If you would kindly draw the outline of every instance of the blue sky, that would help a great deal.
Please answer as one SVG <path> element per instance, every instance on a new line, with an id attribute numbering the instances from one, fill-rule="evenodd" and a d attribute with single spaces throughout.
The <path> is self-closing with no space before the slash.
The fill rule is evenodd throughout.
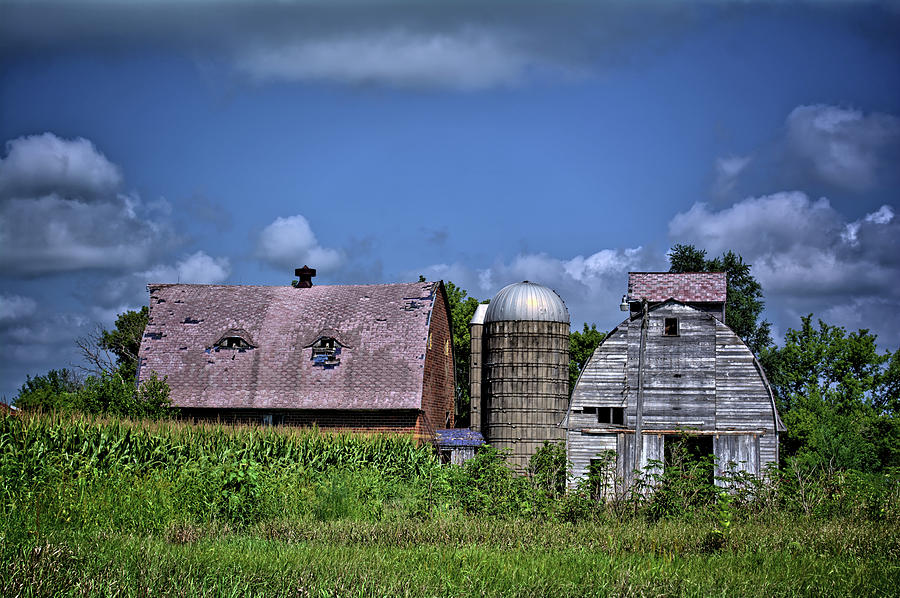
<path id="1" fill-rule="evenodd" d="M 675 243 L 692 243 L 714 255 L 730 249 L 742 254 L 762 284 L 777 337 L 810 312 L 832 324 L 873 330 L 886 350 L 900 346 L 900 7 L 897 3 L 783 2 L 660 3 L 366 2 L 0 2 L 0 259 L 0 395 L 11 399 L 27 375 L 80 363 L 74 340 L 147 301 L 147 282 L 288 284 L 296 266 L 318 267 L 320 284 L 408 281 L 421 274 L 461 285 L 477 298 L 488 298 L 506 284 L 528 278 L 552 286 L 567 301 L 575 327 L 590 321 L 607 330 L 617 323 L 628 270 L 666 270 L 666 251 Z"/>

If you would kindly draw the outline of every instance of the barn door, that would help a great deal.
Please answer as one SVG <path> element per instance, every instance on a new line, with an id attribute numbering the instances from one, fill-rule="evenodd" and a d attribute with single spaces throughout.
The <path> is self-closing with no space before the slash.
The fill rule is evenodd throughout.
<path id="1" fill-rule="evenodd" d="M 759 449 L 759 438 L 757 434 L 743 434 L 739 435 L 715 435 L 713 445 L 713 450 L 716 461 L 715 482 L 717 486 L 726 486 L 730 485 L 728 478 L 733 477 L 735 473 L 742 472 L 758 476 L 760 472 Z"/>
<path id="2" fill-rule="evenodd" d="M 646 433 L 642 435 L 643 442 L 639 469 L 644 480 L 652 485 L 662 471 L 662 463 L 664 459 L 664 436 L 660 434 Z M 617 446 L 617 475 L 626 482 L 626 487 L 630 487 L 634 479 L 634 448 L 635 434 L 619 434 Z"/>

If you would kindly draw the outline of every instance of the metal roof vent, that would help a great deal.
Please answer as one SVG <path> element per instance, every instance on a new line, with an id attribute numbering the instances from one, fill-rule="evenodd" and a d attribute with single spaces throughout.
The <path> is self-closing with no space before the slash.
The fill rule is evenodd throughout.
<path id="1" fill-rule="evenodd" d="M 509 285 L 500 290 L 487 307 L 484 322 L 501 321 L 533 321 L 570 322 L 569 314 L 564 302 L 556 292 L 542 285 L 528 281 Z"/>

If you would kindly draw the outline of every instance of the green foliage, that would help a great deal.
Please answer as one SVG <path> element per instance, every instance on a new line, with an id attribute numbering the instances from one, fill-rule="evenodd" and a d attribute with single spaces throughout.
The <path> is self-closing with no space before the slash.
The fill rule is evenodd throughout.
<path id="1" fill-rule="evenodd" d="M 468 292 L 448 281 L 445 285 L 450 311 L 452 327 L 453 349 L 456 383 L 456 408 L 457 426 L 469 426 L 470 401 L 469 366 L 471 354 L 471 340 L 469 324 L 480 301 L 475 298 L 466 296 Z"/>
<path id="2" fill-rule="evenodd" d="M 598 345 L 602 342 L 606 334 L 597 330 L 596 324 L 591 324 L 590 328 L 586 322 L 582 331 L 574 331 L 570 333 L 569 346 L 569 392 L 570 396 L 573 391 L 578 378 Z"/>
<path id="3" fill-rule="evenodd" d="M 452 468 L 450 486 L 456 500 L 465 513 L 493 516 L 508 517 L 520 515 L 523 509 L 530 512 L 532 505 L 529 501 L 529 486 L 525 478 L 515 475 L 507 464 L 504 454 L 490 446 L 484 446 L 476 454 L 474 458 L 466 462 L 462 468 Z"/>
<path id="4" fill-rule="evenodd" d="M 545 441 L 542 447 L 538 449 L 530 459 L 528 471 L 536 488 L 550 497 L 557 498 L 564 494 L 569 471 L 569 464 L 567 459 L 565 443 Z"/>
<path id="5" fill-rule="evenodd" d="M 814 472 L 800 468 L 772 471 L 765 482 L 750 476 L 745 492 L 714 490 L 698 499 L 710 486 L 708 475 L 691 475 L 690 459 L 670 461 L 668 508 L 660 517 L 654 494 L 608 495 L 602 501 L 577 491 L 552 497 L 545 490 L 558 482 L 559 445 L 543 448 L 531 478 L 512 473 L 502 454 L 488 447 L 466 465 L 440 467 L 430 446 L 418 446 L 408 437 L 332 434 L 288 428 L 229 427 L 23 413 L 0 420 L 0 595 L 154 594 L 341 595 L 554 596 L 672 594 L 792 595 L 810 592 L 836 595 L 889 594 L 894 587 L 900 525 L 900 473 Z M 549 472 L 550 486 L 534 483 L 538 471 Z"/>
<path id="6" fill-rule="evenodd" d="M 843 328 L 829 325 L 819 320 L 817 327 L 812 322 L 812 315 L 803 317 L 800 329 L 787 331 L 783 348 L 770 348 L 761 356 L 787 429 L 783 444 L 783 455 L 794 459 L 807 468 L 852 469 L 863 471 L 879 471 L 886 467 L 900 465 L 900 414 L 895 409 L 898 403 L 897 370 L 898 353 L 878 354 L 875 336 L 864 330 L 848 333 Z"/>
<path id="7" fill-rule="evenodd" d="M 649 515 L 654 518 L 680 517 L 709 510 L 716 502 L 717 492 L 713 475 L 715 463 L 713 456 L 692 451 L 691 438 L 673 439 L 667 440 L 666 463 L 653 462 L 651 466 L 661 469 L 661 473 L 651 474 L 650 486 L 654 487 L 648 509 Z"/>
<path id="8" fill-rule="evenodd" d="M 159 379 L 154 373 L 136 389 L 132 381 L 118 371 L 88 377 L 80 384 L 68 370 L 53 370 L 45 376 L 29 377 L 15 400 L 16 406 L 23 410 L 66 411 L 75 411 L 87 414 L 106 414 L 137 418 L 144 417 L 154 418 L 169 417 L 175 413 L 169 399 L 169 387 L 164 379 Z"/>
<path id="9" fill-rule="evenodd" d="M 20 409 L 43 409 L 47 410 L 65 408 L 73 404 L 76 396 L 81 387 L 81 383 L 72 371 L 67 369 L 51 370 L 46 374 L 33 377 L 28 376 L 15 399 L 16 406 Z"/>
<path id="10" fill-rule="evenodd" d="M 116 357 L 120 376 L 127 381 L 134 381 L 136 378 L 139 350 L 142 337 L 149 318 L 149 311 L 147 306 L 143 306 L 140 311 L 130 310 L 118 315 L 114 329 L 110 331 L 102 330 L 100 337 L 100 348 L 112 352 Z"/>
<path id="11" fill-rule="evenodd" d="M 740 256 L 731 251 L 726 252 L 720 257 L 706 260 L 706 251 L 690 245 L 675 244 L 669 252 L 670 272 L 725 272 L 727 281 L 727 297 L 725 315 L 725 322 L 750 348 L 757 355 L 772 344 L 770 323 L 764 320 L 759 322 L 764 306 L 762 287 L 751 274 L 751 265 L 744 263 Z"/>
<path id="12" fill-rule="evenodd" d="M 89 339 L 81 339 L 78 343 L 88 360 L 97 366 L 97 372 L 80 382 L 70 370 L 52 370 L 43 376 L 28 377 L 15 400 L 16 406 L 24 410 L 65 411 L 78 411 L 88 414 L 108 414 L 129 417 L 167 417 L 175 414 L 169 399 L 170 390 L 165 379 L 159 379 L 155 372 L 138 387 L 136 379 L 138 353 L 143 332 L 148 320 L 148 308 L 144 307 L 139 311 L 128 311 L 120 314 L 112 331 L 101 330 L 95 344 Z M 111 351 L 116 357 L 117 365 L 113 365 L 99 356 L 101 351 Z"/>

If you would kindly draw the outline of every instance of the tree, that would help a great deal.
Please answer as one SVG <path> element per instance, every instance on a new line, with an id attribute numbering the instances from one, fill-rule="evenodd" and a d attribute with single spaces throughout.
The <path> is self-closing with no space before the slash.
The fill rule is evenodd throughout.
<path id="1" fill-rule="evenodd" d="M 28 377 L 15 400 L 16 405 L 25 409 L 74 410 L 86 413 L 98 413 L 134 417 L 164 417 L 173 413 L 169 399 L 169 388 L 164 379 L 159 379 L 154 373 L 139 386 L 136 379 L 139 347 L 148 318 L 148 308 L 144 307 L 139 311 L 126 311 L 118 316 L 113 331 L 99 328 L 90 336 L 77 339 L 76 343 L 88 364 L 84 369 L 92 373 L 82 383 L 68 370 L 52 370 L 44 376 Z"/>
<path id="2" fill-rule="evenodd" d="M 597 330 L 596 324 L 591 324 L 590 329 L 587 323 L 584 323 L 583 331 L 572 331 L 569 340 L 569 395 L 571 396 L 578 378 L 598 345 L 602 342 L 606 334 Z"/>
<path id="3" fill-rule="evenodd" d="M 147 306 L 143 306 L 139 311 L 126 311 L 118 316 L 113 330 L 109 331 L 104 330 L 101 337 L 101 346 L 115 354 L 121 375 L 127 380 L 136 380 L 138 355 L 142 337 L 149 319 L 149 311 Z"/>
<path id="4" fill-rule="evenodd" d="M 760 319 L 764 306 L 762 287 L 751 274 L 751 265 L 744 263 L 742 257 L 731 251 L 725 252 L 722 256 L 710 260 L 706 259 L 706 252 L 691 245 L 676 244 L 669 252 L 670 272 L 726 272 L 727 296 L 725 311 L 725 322 L 748 346 L 757 355 L 772 344 L 770 322 Z"/>
<path id="5" fill-rule="evenodd" d="M 118 315 L 114 330 L 106 330 L 98 326 L 95 332 L 86 337 L 77 339 L 76 343 L 88 365 L 85 369 L 96 376 L 116 371 L 128 382 L 135 384 L 136 380 L 139 349 L 144 330 L 149 319 L 149 311 L 147 306 L 143 306 L 139 311 L 130 310 Z"/>
<path id="6" fill-rule="evenodd" d="M 698 249 L 691 245 L 676 244 L 669 252 L 670 272 L 682 273 L 689 272 L 708 272 L 707 268 L 706 251 Z"/>
<path id="7" fill-rule="evenodd" d="M 470 403 L 470 384 L 469 371 L 471 352 L 471 340 L 469 324 L 479 303 L 478 299 L 466 296 L 468 292 L 448 281 L 445 285 L 451 315 L 456 383 L 456 408 L 458 424 L 464 426 L 469 425 Z"/>
<path id="8" fill-rule="evenodd" d="M 814 326 L 811 314 L 803 318 L 799 330 L 788 329 L 783 348 L 769 347 L 761 356 L 787 431 L 783 437 L 783 456 L 792 458 L 809 467 L 837 468 L 876 471 L 888 466 L 900 464 L 900 419 L 896 364 L 900 363 L 900 352 L 879 354 L 876 344 L 876 337 L 864 329 L 848 334 L 843 327 L 831 326 L 820 320 Z"/>
<path id="9" fill-rule="evenodd" d="M 26 381 L 20 389 L 15 401 L 16 407 L 24 410 L 35 409 L 53 410 L 70 406 L 73 402 L 76 395 L 83 385 L 74 372 L 66 368 L 59 370 L 51 370 L 44 375 L 38 375 L 34 377 L 27 376 Z"/>

